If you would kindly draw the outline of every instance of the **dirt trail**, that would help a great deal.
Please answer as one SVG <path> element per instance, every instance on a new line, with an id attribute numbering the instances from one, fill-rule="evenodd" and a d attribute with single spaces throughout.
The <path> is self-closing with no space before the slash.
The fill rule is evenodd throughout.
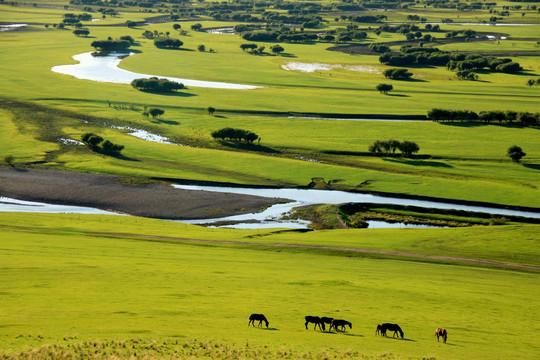
<path id="1" fill-rule="evenodd" d="M 159 240 L 193 243 L 234 245 L 260 247 L 291 248 L 317 249 L 370 254 L 375 254 L 404 257 L 410 258 L 434 260 L 443 262 L 447 261 L 468 264 L 475 264 L 498 268 L 521 270 L 540 272 L 540 267 L 536 266 L 519 264 L 505 263 L 487 260 L 466 258 L 447 256 L 423 254 L 396 251 L 373 249 L 332 246 L 318 245 L 271 243 L 264 243 L 241 241 L 213 240 L 181 238 L 177 237 L 157 236 L 136 234 L 124 233 L 114 233 L 92 232 L 91 234 L 100 236 L 123 237 L 137 238 L 161 241 Z"/>

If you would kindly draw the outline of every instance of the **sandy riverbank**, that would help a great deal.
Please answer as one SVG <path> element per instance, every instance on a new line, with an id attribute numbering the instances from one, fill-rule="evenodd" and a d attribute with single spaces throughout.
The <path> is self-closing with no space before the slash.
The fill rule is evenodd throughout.
<path id="1" fill-rule="evenodd" d="M 257 212 L 280 200 L 246 195 L 193 191 L 176 189 L 165 183 L 151 182 L 147 184 L 126 185 L 131 182 L 127 179 L 116 176 L 54 171 L 0 168 L 0 196 L 13 198 L 21 200 L 67 205 L 84 206 L 139 216 L 166 219 L 191 219 L 212 218 L 242 214 L 248 212 Z"/>

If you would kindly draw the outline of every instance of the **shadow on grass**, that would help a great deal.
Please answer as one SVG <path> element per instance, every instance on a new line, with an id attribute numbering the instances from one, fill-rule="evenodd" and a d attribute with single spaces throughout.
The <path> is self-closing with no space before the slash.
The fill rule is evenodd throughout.
<path id="1" fill-rule="evenodd" d="M 279 331 L 279 329 L 277 328 L 261 328 L 263 327 L 259 328 L 257 326 L 257 329 L 267 331 Z"/>
<path id="2" fill-rule="evenodd" d="M 472 127 L 488 126 L 488 125 L 501 127 L 511 129 L 524 129 L 524 128 L 540 130 L 540 127 L 536 126 L 525 126 L 518 123 L 506 123 L 494 122 L 472 121 L 438 121 L 439 124 L 443 125 L 459 127 L 467 128 Z"/>
<path id="3" fill-rule="evenodd" d="M 265 152 L 266 153 L 278 154 L 281 153 L 280 151 L 264 146 L 254 144 L 238 143 L 221 142 L 222 145 L 231 148 L 247 151 Z"/>
<path id="4" fill-rule="evenodd" d="M 297 56 L 293 54 L 287 53 L 281 53 L 280 56 L 288 58 L 297 58 Z"/>
<path id="5" fill-rule="evenodd" d="M 540 170 L 540 164 L 523 164 L 524 167 L 529 168 L 535 170 Z"/>
<path id="6" fill-rule="evenodd" d="M 384 95 L 395 97 L 410 97 L 409 95 L 399 94 L 386 94 Z"/>
<path id="7" fill-rule="evenodd" d="M 406 165 L 419 166 L 433 167 L 448 168 L 452 168 L 453 166 L 447 164 L 442 162 L 423 160 L 401 159 L 388 158 L 384 158 L 383 161 L 387 161 Z"/>
<path id="8" fill-rule="evenodd" d="M 151 121 L 154 123 L 158 124 L 175 125 L 180 125 L 180 123 L 176 121 L 172 120 L 167 120 L 155 119 L 153 119 L 157 121 Z"/>
<path id="9" fill-rule="evenodd" d="M 152 94 L 157 95 L 173 97 L 190 97 L 197 96 L 196 94 L 188 93 L 180 91 L 176 92 L 162 92 L 156 91 L 138 90 L 144 93 Z"/>

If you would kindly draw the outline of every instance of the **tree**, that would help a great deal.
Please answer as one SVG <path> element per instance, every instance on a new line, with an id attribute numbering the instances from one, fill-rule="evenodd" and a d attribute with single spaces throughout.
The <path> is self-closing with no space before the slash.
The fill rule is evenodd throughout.
<path id="1" fill-rule="evenodd" d="M 389 91 L 393 90 L 393 86 L 390 84 L 378 84 L 376 87 L 377 90 L 381 93 L 387 94 Z"/>
<path id="2" fill-rule="evenodd" d="M 10 167 L 15 168 L 14 163 L 13 165 L 14 157 L 11 155 L 6 155 L 4 158 L 5 163 L 9 165 Z"/>
<path id="3" fill-rule="evenodd" d="M 402 69 L 393 68 L 389 69 L 386 69 L 383 73 L 383 75 L 387 78 L 393 79 L 396 80 L 406 80 L 411 78 L 413 74 L 406 69 Z"/>
<path id="4" fill-rule="evenodd" d="M 404 140 L 406 141 L 400 142 L 399 149 L 405 156 L 410 156 L 414 153 L 417 153 L 419 150 L 419 146 L 415 143 L 410 141 Z"/>
<path id="5" fill-rule="evenodd" d="M 107 154 L 108 155 L 120 155 L 121 151 L 124 149 L 124 145 L 118 145 L 113 143 L 108 140 L 105 140 L 102 144 L 101 148 L 102 148 L 103 153 Z"/>
<path id="6" fill-rule="evenodd" d="M 195 31 L 200 31 L 202 29 L 202 25 L 199 23 L 195 24 L 194 23 L 191 27 L 192 30 Z"/>
<path id="7" fill-rule="evenodd" d="M 157 108 L 150 108 L 148 111 L 148 112 L 154 119 L 159 116 L 163 115 L 165 111 L 161 109 Z"/>
<path id="8" fill-rule="evenodd" d="M 206 50 L 205 45 L 202 44 L 198 46 L 198 51 L 201 52 L 205 52 Z"/>
<path id="9" fill-rule="evenodd" d="M 176 23 L 174 24 L 173 25 L 173 29 L 177 31 L 181 29 L 181 25 Z"/>
<path id="10" fill-rule="evenodd" d="M 93 133 L 84 133 L 81 138 L 82 142 L 92 149 L 96 149 L 100 146 L 99 145 L 104 139 L 100 136 Z"/>
<path id="11" fill-rule="evenodd" d="M 88 36 L 90 32 L 88 29 L 75 29 L 74 31 L 73 29 L 73 34 L 75 34 L 77 36 Z"/>
<path id="12" fill-rule="evenodd" d="M 519 163 L 521 159 L 522 158 L 527 155 L 525 154 L 519 146 L 514 145 L 507 149 L 507 156 L 511 158 L 514 163 Z"/>
<path id="13" fill-rule="evenodd" d="M 216 109 L 213 107 L 208 107 L 207 110 L 209 115 L 213 115 Z"/>
<path id="14" fill-rule="evenodd" d="M 183 44 L 182 40 L 164 37 L 159 37 L 154 40 L 154 45 L 159 48 L 172 48 L 176 49 L 182 46 Z"/>
<path id="15" fill-rule="evenodd" d="M 272 52 L 273 53 L 277 55 L 284 51 L 284 48 L 280 45 L 274 45 L 270 47 L 270 48 Z"/>

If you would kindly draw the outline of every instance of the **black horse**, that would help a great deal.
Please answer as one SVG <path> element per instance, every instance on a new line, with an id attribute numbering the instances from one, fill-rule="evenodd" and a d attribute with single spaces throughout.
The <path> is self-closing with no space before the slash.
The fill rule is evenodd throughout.
<path id="1" fill-rule="evenodd" d="M 248 327 L 251 323 L 254 326 L 255 321 L 259 321 L 259 322 L 258 326 L 261 327 L 263 321 L 265 322 L 267 329 L 269 325 L 268 319 L 267 321 L 266 317 L 262 314 L 252 314 L 249 316 L 249 320 Z"/>
<path id="2" fill-rule="evenodd" d="M 337 319 L 333 319 L 331 323 L 330 330 L 330 332 L 333 326 L 337 333 L 338 329 L 338 327 L 341 327 L 341 331 L 345 331 L 345 327 L 346 325 L 349 326 L 350 329 L 352 329 L 352 324 L 349 322 L 345 320 Z"/>
<path id="3" fill-rule="evenodd" d="M 321 317 L 321 320 L 323 324 L 323 330 L 325 330 L 325 324 L 327 324 L 331 326 L 332 322 L 334 319 L 335 318 L 325 317 Z"/>
<path id="4" fill-rule="evenodd" d="M 379 335 L 383 335 L 382 332 L 382 326 L 383 325 L 379 324 L 377 326 L 376 333 L 374 334 L 378 335 L 381 334 Z"/>
<path id="5" fill-rule="evenodd" d="M 325 326 L 323 321 L 322 321 L 320 317 L 316 316 L 305 316 L 305 326 L 307 330 L 308 328 L 308 323 L 313 323 L 315 324 L 314 329 L 315 330 L 317 326 L 318 326 L 320 330 L 324 331 L 325 330 Z"/>
<path id="6" fill-rule="evenodd" d="M 381 324 L 380 329 L 378 325 L 377 330 L 381 330 L 380 331 L 382 336 L 387 336 L 386 332 L 388 331 L 386 330 L 394 331 L 393 337 L 395 337 L 398 332 L 402 339 L 404 338 L 404 334 L 402 330 L 399 325 L 395 324 L 387 323 Z"/>

